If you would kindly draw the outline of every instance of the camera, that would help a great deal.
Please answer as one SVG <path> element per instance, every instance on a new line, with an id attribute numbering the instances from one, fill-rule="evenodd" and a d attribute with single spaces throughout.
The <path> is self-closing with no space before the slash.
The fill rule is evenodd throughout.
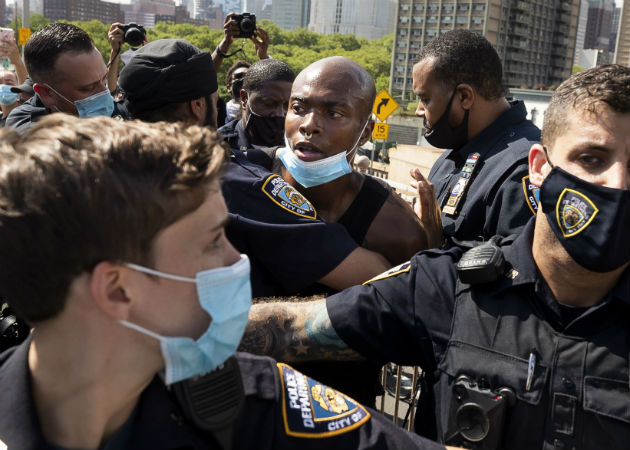
<path id="1" fill-rule="evenodd" d="M 30 330 L 27 324 L 17 317 L 10 308 L 6 304 L 2 304 L 0 311 L 0 352 L 19 344 L 28 337 Z"/>
<path id="2" fill-rule="evenodd" d="M 253 37 L 256 26 L 256 17 L 254 14 L 246 13 L 241 13 L 233 18 L 238 22 L 239 26 L 240 33 L 234 37 L 238 38 L 248 38 Z"/>
<path id="3" fill-rule="evenodd" d="M 500 447 L 505 418 L 508 408 L 515 404 L 516 398 L 512 389 L 505 387 L 493 390 L 487 387 L 483 378 L 477 382 L 465 375 L 461 375 L 457 378 L 453 388 L 453 394 L 449 411 L 448 428 L 445 438 L 445 444 L 469 448 L 490 449 L 495 449 Z"/>
<path id="4" fill-rule="evenodd" d="M 122 26 L 118 26 L 124 33 L 124 41 L 132 47 L 138 47 L 142 46 L 146 36 L 146 31 L 144 27 L 135 23 L 130 23 Z"/>

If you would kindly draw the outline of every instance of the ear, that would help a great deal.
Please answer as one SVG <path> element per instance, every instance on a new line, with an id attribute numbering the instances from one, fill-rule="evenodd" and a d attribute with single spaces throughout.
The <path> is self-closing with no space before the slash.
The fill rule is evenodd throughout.
<path id="1" fill-rule="evenodd" d="M 360 146 L 364 144 L 368 141 L 372 134 L 373 130 L 375 124 L 373 120 L 370 119 L 370 120 L 367 124 L 359 140 L 358 146 L 359 145 Z"/>
<path id="2" fill-rule="evenodd" d="M 110 317 L 119 320 L 123 320 L 128 318 L 132 302 L 130 298 L 127 297 L 125 289 L 125 280 L 131 270 L 120 265 L 109 262 L 101 262 L 95 266 L 92 272 L 90 280 L 90 290 L 93 300 L 100 310 Z"/>
<path id="3" fill-rule="evenodd" d="M 201 97 L 190 101 L 189 104 L 190 110 L 192 117 L 197 124 L 203 124 L 205 121 L 207 112 L 206 101 L 204 97 Z"/>
<path id="4" fill-rule="evenodd" d="M 459 100 L 463 108 L 467 110 L 471 109 L 474 103 L 476 95 L 474 89 L 468 84 L 459 84 L 456 89 L 456 96 Z"/>
<path id="5" fill-rule="evenodd" d="M 55 104 L 55 99 L 54 95 L 52 91 L 48 86 L 44 84 L 34 83 L 33 88 L 44 104 L 47 108 L 51 109 Z"/>
<path id="6" fill-rule="evenodd" d="M 530 182 L 535 185 L 540 187 L 545 178 L 550 171 L 550 166 L 543 148 L 542 144 L 533 144 L 530 150 L 528 159 L 529 163 L 529 168 Z"/>
<path id="7" fill-rule="evenodd" d="M 240 101 L 242 110 L 245 110 L 247 107 L 248 98 L 248 94 L 246 90 L 241 89 L 239 94 L 240 96 Z"/>

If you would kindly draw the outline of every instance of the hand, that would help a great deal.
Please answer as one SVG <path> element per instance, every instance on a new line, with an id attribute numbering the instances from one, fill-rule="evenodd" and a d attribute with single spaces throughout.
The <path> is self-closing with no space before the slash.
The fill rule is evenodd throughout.
<path id="1" fill-rule="evenodd" d="M 238 23 L 234 18 L 239 14 L 235 13 L 231 13 L 226 16 L 224 23 L 224 36 L 222 40 L 218 46 L 219 50 L 224 53 L 228 53 L 230 47 L 234 41 L 234 37 L 240 33 L 240 28 Z"/>
<path id="2" fill-rule="evenodd" d="M 4 40 L 0 41 L 0 57 L 7 57 L 11 62 L 15 64 L 16 58 L 20 60 L 20 55 L 18 47 L 14 37 L 13 36 L 8 40 Z"/>
<path id="3" fill-rule="evenodd" d="M 123 30 L 118 27 L 124 25 L 120 23 L 113 23 L 110 27 L 108 34 L 108 41 L 111 47 L 113 53 L 119 53 L 124 42 L 124 34 Z"/>
<path id="4" fill-rule="evenodd" d="M 254 43 L 255 49 L 259 59 L 263 60 L 268 58 L 267 50 L 270 42 L 268 34 L 265 30 L 257 26 L 253 36 L 249 39 Z"/>
<path id="5" fill-rule="evenodd" d="M 410 169 L 410 175 L 415 181 L 410 182 L 410 185 L 417 190 L 418 198 L 414 206 L 415 211 L 420 220 L 426 235 L 429 248 L 436 248 L 441 246 L 443 238 L 443 233 L 441 217 L 441 211 L 435 194 L 434 185 L 423 176 L 418 168 Z"/>

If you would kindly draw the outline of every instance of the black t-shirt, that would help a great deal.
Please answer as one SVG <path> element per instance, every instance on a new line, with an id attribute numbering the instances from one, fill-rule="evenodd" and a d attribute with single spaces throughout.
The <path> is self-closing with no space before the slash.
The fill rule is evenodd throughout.
<path id="1" fill-rule="evenodd" d="M 232 149 L 232 158 L 223 179 L 222 189 L 230 215 L 230 221 L 226 229 L 227 237 L 239 251 L 248 255 L 252 266 L 252 288 L 255 297 L 294 294 L 312 285 L 335 268 L 358 246 L 342 225 L 320 220 L 314 207 L 306 198 L 279 176 L 271 173 L 247 160 L 244 154 L 236 149 Z"/>

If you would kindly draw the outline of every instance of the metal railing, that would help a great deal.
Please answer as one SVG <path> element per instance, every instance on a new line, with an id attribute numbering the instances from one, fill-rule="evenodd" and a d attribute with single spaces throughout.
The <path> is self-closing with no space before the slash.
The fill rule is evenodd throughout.
<path id="1" fill-rule="evenodd" d="M 401 366 L 391 363 L 387 363 L 383 368 L 381 376 L 382 385 L 384 389 L 384 393 L 380 399 L 380 405 L 377 400 L 377 408 L 383 414 L 392 416 L 393 423 L 406 429 L 412 431 L 415 416 L 420 394 L 420 387 L 419 378 L 423 371 L 417 366 Z"/>

